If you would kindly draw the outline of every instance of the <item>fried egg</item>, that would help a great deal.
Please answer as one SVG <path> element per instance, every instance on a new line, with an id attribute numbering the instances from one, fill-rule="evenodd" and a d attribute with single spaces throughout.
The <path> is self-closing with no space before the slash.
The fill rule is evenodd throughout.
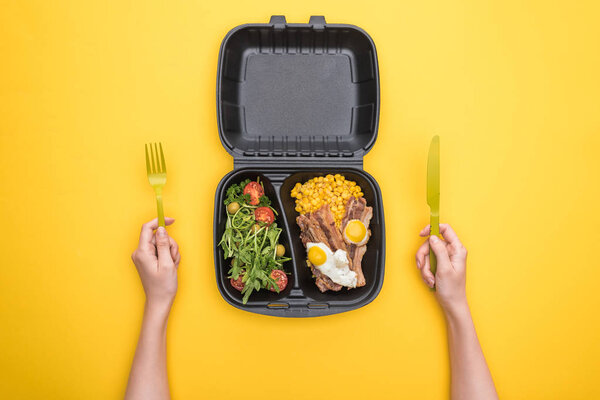
<path id="1" fill-rule="evenodd" d="M 349 264 L 347 252 L 339 249 L 335 253 L 325 244 L 321 242 L 317 243 L 307 243 L 308 259 L 311 264 L 334 282 L 340 285 L 348 287 L 355 288 L 357 284 L 357 273 L 349 269 Z"/>
<path id="2" fill-rule="evenodd" d="M 343 235 L 346 242 L 359 246 L 366 244 L 369 238 L 369 234 L 365 225 L 363 222 L 357 219 L 353 219 L 348 222 L 343 229 Z"/>

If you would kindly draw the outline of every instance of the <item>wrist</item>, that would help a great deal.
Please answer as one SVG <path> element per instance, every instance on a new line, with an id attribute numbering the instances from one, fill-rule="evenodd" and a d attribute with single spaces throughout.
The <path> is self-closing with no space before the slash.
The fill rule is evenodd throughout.
<path id="1" fill-rule="evenodd" d="M 442 308 L 446 317 L 449 321 L 461 319 L 465 317 L 470 315 L 470 311 L 466 297 L 461 298 L 443 305 L 442 304 Z"/>
<path id="2" fill-rule="evenodd" d="M 171 309 L 172 301 L 153 301 L 147 299 L 145 303 L 144 312 L 148 317 L 154 317 L 160 319 L 167 319 Z"/>

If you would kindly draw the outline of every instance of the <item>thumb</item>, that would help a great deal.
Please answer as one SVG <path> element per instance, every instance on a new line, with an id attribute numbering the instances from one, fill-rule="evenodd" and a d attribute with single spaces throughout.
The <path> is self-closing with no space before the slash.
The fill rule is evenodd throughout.
<path id="1" fill-rule="evenodd" d="M 170 242 L 169 237 L 164 227 L 158 227 L 156 231 L 156 243 L 159 265 L 172 264 L 173 262 L 170 251 Z"/>
<path id="2" fill-rule="evenodd" d="M 429 238 L 429 242 L 432 249 L 437 259 L 437 264 L 438 270 L 443 270 L 449 268 L 451 268 L 451 264 L 445 243 L 436 235 L 431 235 Z"/>

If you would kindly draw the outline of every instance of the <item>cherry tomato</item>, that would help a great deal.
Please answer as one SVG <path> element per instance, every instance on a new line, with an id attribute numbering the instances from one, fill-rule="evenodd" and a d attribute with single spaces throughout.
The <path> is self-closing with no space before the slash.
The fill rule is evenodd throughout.
<path id="1" fill-rule="evenodd" d="M 259 207 L 254 211 L 255 219 L 256 221 L 260 221 L 266 223 L 267 225 L 271 225 L 274 221 L 275 217 L 273 211 L 268 207 Z"/>
<path id="2" fill-rule="evenodd" d="M 270 277 L 276 281 L 278 287 L 280 292 L 284 290 L 286 287 L 288 282 L 288 278 L 285 272 L 281 270 L 273 270 L 270 275 Z M 274 292 L 276 291 L 274 287 L 271 287 L 268 289 Z"/>
<path id="3" fill-rule="evenodd" d="M 253 205 L 257 205 L 259 202 L 260 197 L 264 195 L 264 190 L 262 186 L 258 182 L 254 181 L 252 181 L 246 185 L 243 191 L 243 194 L 250 194 L 250 204 Z"/>
<path id="4" fill-rule="evenodd" d="M 236 281 L 235 279 L 234 281 L 233 276 L 230 280 L 231 285 L 237 290 L 241 292 L 244 288 L 245 287 L 245 283 L 242 282 L 243 275 L 241 273 Z"/>

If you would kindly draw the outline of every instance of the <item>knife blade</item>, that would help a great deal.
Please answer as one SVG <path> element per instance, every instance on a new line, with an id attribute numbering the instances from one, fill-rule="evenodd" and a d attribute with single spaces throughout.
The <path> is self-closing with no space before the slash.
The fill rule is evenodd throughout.
<path id="1" fill-rule="evenodd" d="M 438 134 L 432 138 L 429 150 L 427 168 L 427 202 L 430 208 L 430 227 L 431 225 L 430 235 L 435 235 L 439 236 L 439 218 L 440 196 L 440 140 Z M 430 269 L 434 276 L 437 269 L 437 261 L 433 252 L 430 247 L 429 262 L 430 260 Z M 433 289 L 435 291 L 435 285 Z"/>

